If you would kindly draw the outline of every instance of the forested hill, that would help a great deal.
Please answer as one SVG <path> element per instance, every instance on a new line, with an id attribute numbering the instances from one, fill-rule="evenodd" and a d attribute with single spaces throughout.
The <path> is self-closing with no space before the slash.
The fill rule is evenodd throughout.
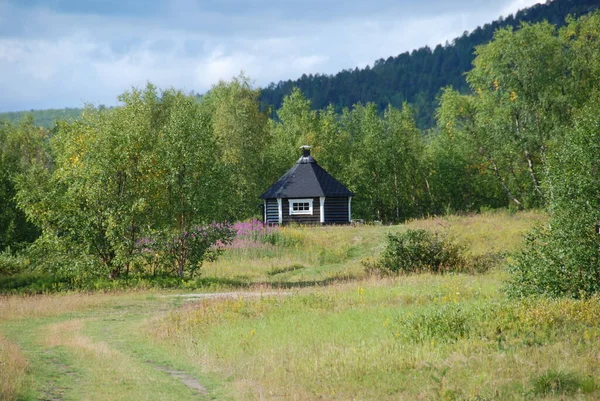
<path id="1" fill-rule="evenodd" d="M 83 110 L 82 108 L 64 108 L 62 109 L 53 109 L 37 110 L 13 112 L 6 112 L 0 113 L 0 121 L 5 120 L 12 123 L 15 123 L 22 120 L 25 115 L 32 114 L 36 125 L 47 128 L 51 128 L 57 120 L 68 120 L 74 118 L 78 118 L 81 114 Z"/>
<path id="2" fill-rule="evenodd" d="M 283 81 L 271 84 L 261 92 L 261 101 L 264 106 L 272 105 L 274 110 L 280 107 L 284 97 L 291 92 L 293 87 L 297 87 L 311 100 L 313 109 L 321 109 L 333 104 L 338 111 L 358 103 L 374 102 L 381 111 L 391 104 L 398 108 L 404 101 L 409 102 L 416 109 L 418 125 L 423 129 L 434 125 L 434 112 L 437 106 L 436 98 L 443 87 L 450 85 L 462 92 L 469 90 L 463 74 L 471 69 L 475 47 L 490 41 L 498 28 L 511 26 L 518 27 L 521 22 L 539 22 L 545 20 L 558 26 L 563 25 L 568 14 L 577 17 L 597 9 L 600 5 L 597 0 L 554 0 L 522 10 L 517 13 L 477 28 L 470 33 L 465 32 L 462 36 L 443 46 L 439 45 L 432 49 L 427 46 L 389 58 L 376 60 L 372 68 L 368 66 L 364 69 L 344 70 L 334 75 L 303 75 L 300 79 Z"/>

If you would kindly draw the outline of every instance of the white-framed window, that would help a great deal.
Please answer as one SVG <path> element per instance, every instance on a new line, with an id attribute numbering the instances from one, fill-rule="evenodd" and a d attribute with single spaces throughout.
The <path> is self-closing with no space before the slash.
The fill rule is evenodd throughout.
<path id="1" fill-rule="evenodd" d="M 289 199 L 289 215 L 313 215 L 313 199 L 308 198 L 306 199 Z"/>

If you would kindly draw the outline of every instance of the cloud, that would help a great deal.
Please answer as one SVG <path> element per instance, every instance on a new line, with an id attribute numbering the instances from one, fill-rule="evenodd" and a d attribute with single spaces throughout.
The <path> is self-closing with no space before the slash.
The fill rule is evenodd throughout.
<path id="1" fill-rule="evenodd" d="M 495 1 L 482 0 L 473 4 L 442 1 L 415 2 L 383 0 L 375 8 L 371 3 L 355 0 L 332 0 L 325 5 L 321 0 L 282 3 L 276 6 L 269 0 L 257 0 L 251 4 L 240 0 L 202 1 L 183 0 L 161 3 L 111 1 L 107 3 L 95 0 L 89 2 L 22 0 L 18 3 L 0 2 L 0 88 L 0 110 L 80 106 L 85 102 L 100 104 L 115 104 L 117 95 L 133 86 L 141 86 L 150 81 L 160 87 L 175 87 L 189 91 L 204 92 L 221 79 L 229 79 L 243 71 L 260 86 L 313 73 L 333 74 L 341 70 L 367 66 L 380 58 L 385 58 L 425 45 L 435 46 L 491 20 L 536 2 L 532 0 Z"/>
<path id="2" fill-rule="evenodd" d="M 503 7 L 500 14 L 506 17 L 510 14 L 515 14 L 519 10 L 530 7 L 541 2 L 538 0 L 513 0 L 508 4 L 504 7 Z"/>

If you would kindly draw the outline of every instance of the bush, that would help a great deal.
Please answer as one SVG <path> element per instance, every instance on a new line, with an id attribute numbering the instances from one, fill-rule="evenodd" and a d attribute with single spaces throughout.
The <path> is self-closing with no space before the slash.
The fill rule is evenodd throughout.
<path id="1" fill-rule="evenodd" d="M 60 279 L 52 275 L 36 273 L 22 273 L 9 276 L 0 276 L 0 294 L 5 293 L 34 294 L 51 292 L 55 292 L 63 290 L 68 290 L 72 289 L 71 283 L 69 283 L 67 279 Z"/>
<path id="2" fill-rule="evenodd" d="M 378 263 L 379 268 L 396 273 L 426 272 L 441 273 L 448 271 L 457 271 L 463 269 L 465 265 L 465 247 L 450 240 L 447 236 L 421 229 L 410 229 L 397 234 L 388 234 L 386 247 Z"/>
<path id="3" fill-rule="evenodd" d="M 21 255 L 12 255 L 9 249 L 0 253 L 0 275 L 12 275 L 23 271 L 27 268 L 29 264 L 27 258 Z"/>
<path id="4" fill-rule="evenodd" d="M 467 337 L 471 331 L 475 320 L 474 314 L 467 309 L 462 308 L 458 305 L 452 304 L 447 304 L 415 314 L 410 313 L 403 316 L 399 319 L 399 328 L 396 333 L 396 337 L 399 337 L 410 342 L 421 343 L 434 340 L 446 342 L 452 342 Z"/>
<path id="5" fill-rule="evenodd" d="M 547 396 L 557 394 L 575 394 L 582 385 L 582 381 L 578 376 L 573 373 L 554 370 L 549 370 L 534 378 L 532 382 L 533 386 L 533 394 L 540 396 Z"/>

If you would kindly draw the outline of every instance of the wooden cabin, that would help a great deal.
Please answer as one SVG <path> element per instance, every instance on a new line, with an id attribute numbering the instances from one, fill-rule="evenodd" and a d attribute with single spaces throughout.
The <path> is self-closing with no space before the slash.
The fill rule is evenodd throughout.
<path id="1" fill-rule="evenodd" d="M 322 168 L 310 154 L 310 146 L 302 146 L 302 155 L 293 167 L 259 197 L 264 200 L 264 222 L 271 224 L 280 224 L 284 225 L 293 222 L 303 224 L 347 224 L 351 222 L 351 201 L 354 194 Z"/>

